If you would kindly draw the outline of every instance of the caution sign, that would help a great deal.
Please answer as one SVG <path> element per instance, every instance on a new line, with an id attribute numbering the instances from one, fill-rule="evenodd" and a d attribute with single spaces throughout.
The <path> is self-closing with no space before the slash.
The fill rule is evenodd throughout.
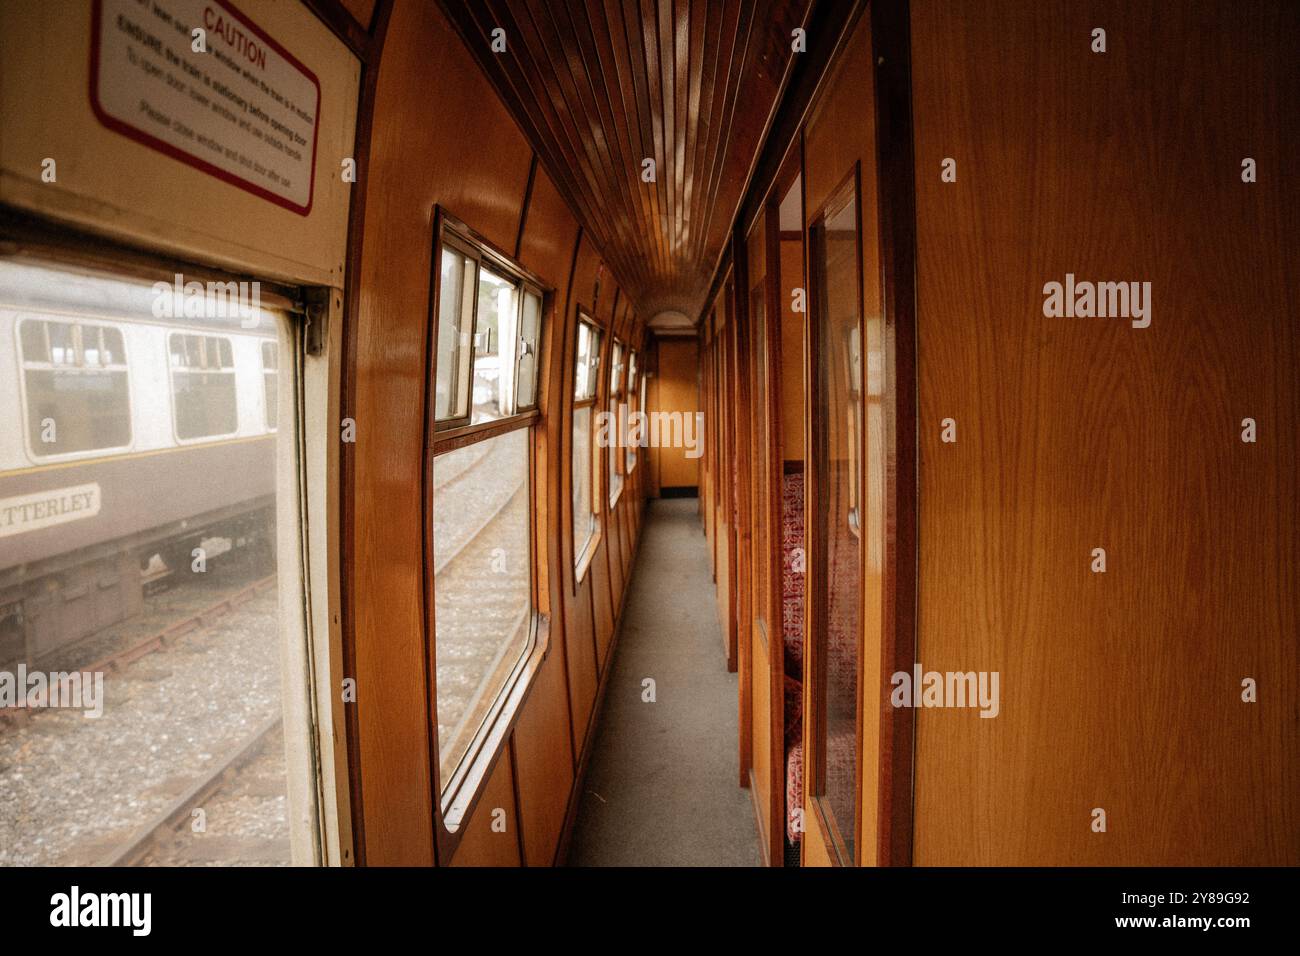
<path id="1" fill-rule="evenodd" d="M 233 6 L 220 0 L 95 0 L 91 44 L 91 104 L 99 120 L 111 129 L 304 216 L 310 212 L 313 196 L 315 155 L 320 112 L 320 85 L 315 75 Z"/>

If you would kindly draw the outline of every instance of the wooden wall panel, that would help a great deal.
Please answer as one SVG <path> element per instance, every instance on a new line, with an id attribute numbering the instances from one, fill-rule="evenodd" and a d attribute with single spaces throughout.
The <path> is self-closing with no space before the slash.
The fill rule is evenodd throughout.
<path id="1" fill-rule="evenodd" d="M 696 338 L 670 338 L 658 340 L 659 358 L 657 400 L 655 411 L 680 412 L 684 415 L 694 415 L 699 409 L 697 374 L 698 353 Z M 661 447 L 649 449 L 652 458 L 657 460 L 660 473 L 661 487 L 696 487 L 699 482 L 699 458 L 686 458 L 685 448 Z"/>
<path id="2" fill-rule="evenodd" d="M 803 246 L 800 240 L 782 240 L 780 244 L 781 327 L 780 354 L 782 459 L 788 461 L 802 461 L 805 455 L 804 438 L 804 337 L 806 313 L 795 313 L 792 308 L 792 289 L 804 287 L 803 268 Z"/>
<path id="3" fill-rule="evenodd" d="M 570 732 L 570 716 L 567 693 L 564 656 L 554 646 L 541 667 L 514 732 L 520 824 L 526 864 L 530 866 L 548 866 L 553 862 L 565 816 L 574 776 L 574 763 Z"/>
<path id="4" fill-rule="evenodd" d="M 572 574 L 547 574 L 552 644 L 514 731 L 519 817 L 525 861 L 529 866 L 551 865 L 556 853 L 574 778 L 573 721 L 569 696 L 567 623 L 575 616 L 566 606 L 576 599 L 567 583 Z M 546 337 L 548 376 L 541 406 L 543 417 L 537 461 L 540 488 L 547 507 L 537 517 L 554 519 L 545 523 L 543 551 L 557 570 L 570 558 L 563 542 L 572 532 L 563 503 L 568 487 L 563 481 L 566 443 L 570 428 L 566 412 L 571 394 L 570 317 L 568 306 L 569 279 L 579 234 L 578 225 L 544 170 L 537 168 L 519 247 L 520 262 L 545 278 L 556 289 Z M 584 686 L 579 679 L 578 695 L 594 693 L 594 679 Z"/>
<path id="5" fill-rule="evenodd" d="M 607 497 L 602 500 L 601 522 L 605 529 L 588 571 L 593 599 L 597 672 L 602 675 L 608 663 L 607 657 L 614 633 L 615 619 L 612 601 L 608 552 L 613 545 L 611 538 L 612 528 Z M 606 487 L 603 481 L 600 487 Z"/>
<path id="6" fill-rule="evenodd" d="M 367 189 L 366 239 L 361 258 L 359 312 L 350 318 L 354 364 L 350 374 L 357 442 L 346 446 L 352 456 L 351 533 L 343 544 L 352 551 L 353 578 L 347 582 L 358 693 L 356 741 L 367 864 L 427 865 L 433 862 L 428 686 L 433 666 L 425 657 L 422 564 L 421 483 L 425 370 L 434 203 L 440 202 L 503 248 L 514 249 L 531 151 L 435 5 L 399 0 L 394 8 L 378 79 Z"/>
<path id="7" fill-rule="evenodd" d="M 547 279 L 556 289 L 556 322 L 571 321 L 567 308 L 569 274 L 572 267 L 575 244 L 578 240 L 578 223 L 562 199 L 550 177 L 540 167 L 536 170 L 521 242 L 519 246 L 519 260 L 523 265 Z"/>
<path id="8" fill-rule="evenodd" d="M 1000 671 L 1001 713 L 991 720 L 957 708 L 918 712 L 914 860 L 921 864 L 1294 865 L 1300 862 L 1300 737 L 1296 732 L 1298 604 L 1300 344 L 1294 274 L 1300 231 L 1293 178 L 1298 142 L 1300 8 L 1288 3 L 990 2 L 958 8 L 938 0 L 912 0 L 919 297 L 921 538 L 919 656 L 927 670 Z M 1046 318 L 1043 287 L 1069 273 L 1087 281 L 1151 281 L 1151 325 L 1139 330 L 1122 318 Z M 941 418 L 957 420 L 957 443 L 940 443 Z M 1090 52 L 1091 30 L 1106 27 L 1108 52 Z M 1257 160 L 1258 183 L 1242 183 L 1242 158 Z M 1092 548 L 1106 548 L 1107 572 L 1091 573 Z M 1258 421 L 1258 443 L 1240 441 L 1245 417 Z M 1259 703 L 1243 703 L 1241 681 L 1258 681 Z M 957 160 L 956 183 L 939 181 L 944 157 Z M 1107 811 L 1107 832 L 1092 831 L 1094 807 Z"/>
<path id="9" fill-rule="evenodd" d="M 514 792 L 514 780 L 509 749 L 501 755 L 484 786 L 483 792 L 471 818 L 464 824 L 465 832 L 455 851 L 450 865 L 461 867 L 516 867 L 521 863 L 517 813 Z M 504 830 L 493 829 L 494 820 L 504 820 Z"/>

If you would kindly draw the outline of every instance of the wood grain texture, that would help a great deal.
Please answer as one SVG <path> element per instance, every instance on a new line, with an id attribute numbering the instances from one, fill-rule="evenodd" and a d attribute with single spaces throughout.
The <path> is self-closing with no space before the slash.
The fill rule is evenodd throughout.
<path id="1" fill-rule="evenodd" d="M 517 775 L 515 781 L 519 804 L 519 823 L 522 833 L 525 863 L 529 866 L 548 866 L 553 862 L 559 842 L 574 776 L 574 768 L 564 655 L 553 650 L 544 661 L 514 731 L 514 744 Z"/>
<path id="2" fill-rule="evenodd" d="M 803 419 L 805 386 L 804 377 L 804 326 L 807 312 L 799 313 L 792 311 L 793 298 L 791 293 L 796 288 L 806 289 L 803 273 L 803 246 L 801 241 L 782 240 L 780 246 L 781 327 L 779 352 L 781 391 L 780 399 L 781 419 L 781 456 L 783 460 L 802 461 L 805 454 Z"/>
<path id="3" fill-rule="evenodd" d="M 679 412 L 683 415 L 693 415 L 700 409 L 697 380 L 698 347 L 694 338 L 674 338 L 659 340 L 658 403 L 656 411 Z M 660 483 L 665 487 L 697 486 L 699 482 L 699 458 L 687 458 L 685 449 L 680 447 L 661 447 L 649 449 L 652 458 L 657 460 L 660 473 Z"/>
<path id="4" fill-rule="evenodd" d="M 921 710 L 917 730 L 915 861 L 921 864 L 1300 864 L 1300 667 L 1297 660 L 1300 359 L 1294 274 L 1300 231 L 1294 176 L 1300 91 L 1296 55 L 1300 9 L 1289 3 L 990 2 L 956 9 L 937 0 L 912 0 L 918 254 L 921 461 L 920 657 L 926 669 L 1001 672 L 1001 714 L 984 720 L 969 710 Z M 1043 317 L 1043 285 L 1069 272 L 1087 280 L 1152 282 L 1152 326 L 1135 330 L 1123 319 Z M 1259 182 L 1243 184 L 1240 164 L 1247 155 L 1258 162 Z M 940 420 L 956 419 L 958 443 L 940 443 Z M 1091 549 L 1106 548 L 1107 573 L 1090 573 Z M 1091 30 L 1107 28 L 1108 52 L 1090 52 Z M 1258 444 L 1239 440 L 1246 416 L 1259 422 Z M 1258 680 L 1259 703 L 1241 702 L 1244 677 Z M 957 182 L 940 183 L 940 162 L 957 159 Z M 1093 807 L 1107 811 L 1108 832 L 1091 832 Z"/>
<path id="5" fill-rule="evenodd" d="M 809 0 L 661 0 L 639 3 L 628 0 L 543 2 L 539 0 L 445 0 L 443 6 L 537 148 L 542 159 L 645 318 L 670 308 L 695 318 L 702 305 L 751 169 L 792 60 L 791 31 L 807 22 Z M 491 52 L 491 30 L 504 29 L 508 48 L 502 53 Z M 642 159 L 657 160 L 655 182 L 641 181 Z"/>
<path id="6" fill-rule="evenodd" d="M 541 394 L 541 420 L 537 433 L 538 504 L 539 554 L 547 557 L 539 563 L 538 587 L 551 618 L 551 646 L 514 731 L 515 779 L 524 861 L 529 866 L 549 866 L 555 858 L 566 813 L 575 768 L 568 672 L 568 602 L 575 600 L 560 569 L 567 559 L 563 536 L 573 534 L 562 501 L 568 497 L 562 465 L 569 424 L 563 412 L 571 385 L 566 375 L 572 363 L 568 347 L 568 286 L 579 235 L 578 225 L 544 170 L 535 171 L 519 247 L 520 262 L 544 277 L 556 288 L 547 314 L 544 388 Z"/>
<path id="7" fill-rule="evenodd" d="M 463 824 L 464 831 L 449 865 L 459 867 L 516 867 L 521 863 L 513 773 L 508 749 L 498 760 L 484 786 L 482 796 L 471 818 Z M 504 820 L 504 830 L 493 829 L 494 820 Z"/>

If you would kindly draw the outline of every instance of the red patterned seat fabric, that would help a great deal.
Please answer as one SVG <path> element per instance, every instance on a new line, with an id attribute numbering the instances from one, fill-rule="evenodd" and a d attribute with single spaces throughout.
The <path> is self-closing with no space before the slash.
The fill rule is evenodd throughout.
<path id="1" fill-rule="evenodd" d="M 803 748 L 801 740 L 788 748 L 786 762 L 786 797 L 787 817 L 786 821 L 787 837 L 792 844 L 801 841 L 803 815 L 801 811 L 804 797 L 804 769 Z M 856 733 L 832 736 L 828 742 L 826 759 L 828 776 L 851 774 L 855 759 Z"/>
<path id="2" fill-rule="evenodd" d="M 802 679 L 805 588 L 804 521 L 804 482 L 802 473 L 784 474 L 782 493 L 782 567 L 783 605 L 783 636 L 786 674 Z"/>

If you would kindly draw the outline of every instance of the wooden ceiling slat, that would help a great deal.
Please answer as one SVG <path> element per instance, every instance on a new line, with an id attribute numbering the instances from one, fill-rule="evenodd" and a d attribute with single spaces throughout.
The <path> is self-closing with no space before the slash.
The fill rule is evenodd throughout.
<path id="1" fill-rule="evenodd" d="M 538 157 L 596 245 L 621 291 L 620 302 L 643 320 L 667 309 L 695 317 L 701 307 L 791 63 L 790 30 L 805 23 L 813 0 L 441 0 L 444 9 L 536 149 Z M 491 30 L 499 25 L 507 31 L 507 52 L 490 53 Z M 641 161 L 648 156 L 656 160 L 656 182 L 641 181 Z"/>

